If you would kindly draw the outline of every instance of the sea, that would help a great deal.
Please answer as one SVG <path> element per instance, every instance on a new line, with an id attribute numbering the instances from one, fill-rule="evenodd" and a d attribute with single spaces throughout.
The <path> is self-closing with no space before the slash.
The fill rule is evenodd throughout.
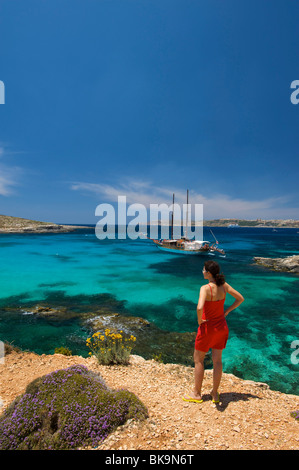
<path id="1" fill-rule="evenodd" d="M 272 271 L 255 263 L 253 257 L 283 257 L 299 254 L 299 229 L 260 227 L 204 227 L 204 239 L 213 242 L 215 237 L 226 253 L 226 257 L 206 255 L 195 256 L 177 255 L 160 251 L 150 239 L 119 238 L 99 240 L 96 236 L 94 225 L 67 233 L 31 234 L 0 234 L 0 340 L 39 354 L 53 354 L 58 347 L 67 347 L 75 354 L 87 357 L 86 338 L 91 335 L 89 319 L 117 314 L 119 319 L 144 319 L 144 326 L 140 327 L 140 342 L 137 334 L 136 346 L 132 352 L 151 360 L 154 356 L 165 362 L 173 362 L 193 366 L 193 341 L 197 326 L 196 309 L 200 288 L 205 282 L 202 273 L 204 261 L 214 259 L 219 263 L 228 283 L 242 294 L 245 299 L 241 306 L 228 315 L 229 339 L 223 354 L 223 371 L 244 379 L 267 383 L 272 390 L 299 395 L 299 336 L 298 325 L 299 275 Z M 55 311 L 55 315 L 37 315 L 37 306 L 47 307 Z M 234 302 L 234 298 L 227 294 L 226 307 Z M 211 361 L 207 361 L 207 368 L 212 367 Z"/>

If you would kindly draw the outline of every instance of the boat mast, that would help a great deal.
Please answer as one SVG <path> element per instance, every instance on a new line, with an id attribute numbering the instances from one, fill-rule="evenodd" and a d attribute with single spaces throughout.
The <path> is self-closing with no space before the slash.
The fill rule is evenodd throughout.
<path id="1" fill-rule="evenodd" d="M 173 239 L 173 232 L 174 216 L 174 192 L 173 194 L 173 199 L 172 214 L 172 219 L 171 234 L 171 239 Z"/>
<path id="2" fill-rule="evenodd" d="M 186 241 L 187 239 L 187 235 L 188 219 L 188 206 L 189 194 L 189 190 L 187 190 L 187 202 L 186 217 L 186 223 L 185 236 Z"/>
<path id="3" fill-rule="evenodd" d="M 210 230 L 210 231 L 212 234 L 216 242 L 217 245 L 218 243 L 218 242 L 216 238 L 211 229 Z"/>

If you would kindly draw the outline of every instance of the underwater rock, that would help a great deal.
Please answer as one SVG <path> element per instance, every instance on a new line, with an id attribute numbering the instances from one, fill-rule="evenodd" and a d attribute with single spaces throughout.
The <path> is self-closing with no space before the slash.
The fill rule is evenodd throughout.
<path id="1" fill-rule="evenodd" d="M 4 308 L 5 312 L 8 308 L 10 313 L 35 316 L 46 322 L 58 324 L 67 321 L 75 321 L 82 332 L 83 336 L 75 334 L 68 338 L 67 346 L 73 351 L 80 346 L 80 354 L 84 354 L 85 346 L 87 355 L 89 350 L 85 345 L 86 334 L 91 335 L 98 331 L 104 332 L 107 328 L 114 332 L 122 331 L 125 335 L 137 337 L 134 344 L 133 353 L 141 356 L 145 359 L 155 359 L 165 363 L 175 363 L 187 365 L 193 365 L 194 344 L 196 332 L 167 331 L 160 328 L 155 324 L 141 317 L 130 315 L 130 312 L 125 310 L 121 303 L 113 302 L 109 299 L 108 305 L 100 305 L 102 298 L 97 303 L 84 305 L 75 299 L 71 304 L 67 298 L 68 305 L 63 305 L 63 299 L 59 301 L 59 305 L 55 302 L 40 302 L 36 303 L 30 302 L 22 305 Z M 208 353 L 206 359 L 206 364 L 209 368 L 210 358 Z M 55 343 L 52 349 L 60 345 Z M 121 314 L 116 310 L 121 309 Z"/>
<path id="2" fill-rule="evenodd" d="M 46 305 L 40 304 L 39 304 L 29 309 L 30 310 L 26 309 L 26 314 L 31 314 L 46 318 L 48 318 L 52 320 L 61 321 L 68 320 L 74 318 L 76 318 L 80 315 L 76 312 L 74 312 L 66 307 L 63 306 L 59 307 L 54 307 Z"/>
<path id="3" fill-rule="evenodd" d="M 193 364 L 193 354 L 196 332 L 172 332 L 160 329 L 153 323 L 151 323 L 144 319 L 139 317 L 129 316 L 99 310 L 98 312 L 89 313 L 85 313 L 83 326 L 90 330 L 91 334 L 99 331 L 103 332 L 107 328 L 115 332 L 123 331 L 126 335 L 132 335 L 136 337 L 133 353 L 141 356 L 146 359 L 158 358 L 162 362 L 178 363 L 188 365 Z"/>
<path id="4" fill-rule="evenodd" d="M 142 318 L 138 317 L 128 316 L 123 316 L 117 313 L 103 312 L 101 311 L 93 313 L 91 318 L 87 319 L 86 322 L 91 328 L 93 332 L 109 328 L 120 331 L 121 330 L 128 334 L 133 334 L 145 327 L 149 327 L 150 323 L 146 320 Z M 84 316 L 88 316 L 88 314 Z"/>
<path id="5" fill-rule="evenodd" d="M 47 315 L 54 315 L 58 314 L 59 311 L 56 309 L 50 307 L 37 305 L 32 311 L 32 313 Z"/>

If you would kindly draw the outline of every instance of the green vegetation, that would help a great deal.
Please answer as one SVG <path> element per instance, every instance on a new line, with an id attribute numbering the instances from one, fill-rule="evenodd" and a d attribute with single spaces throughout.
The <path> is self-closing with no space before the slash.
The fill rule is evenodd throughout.
<path id="1" fill-rule="evenodd" d="M 62 346 L 62 347 L 55 348 L 55 354 L 60 354 L 68 356 L 72 356 L 72 352 L 69 348 L 65 347 Z"/>
<path id="2" fill-rule="evenodd" d="M 106 365 L 113 364 L 127 365 L 129 363 L 129 359 L 132 348 L 132 343 L 136 342 L 136 338 L 132 335 L 126 338 L 121 330 L 120 333 L 111 331 L 110 329 L 106 329 L 104 333 L 98 332 L 94 333 L 91 338 L 86 339 L 86 344 L 90 350 L 90 354 L 94 354 L 98 360 L 100 364 Z"/>
<path id="3" fill-rule="evenodd" d="M 155 362 L 163 363 L 162 353 L 158 353 L 160 354 L 153 354 L 153 357 L 152 355 L 153 360 L 157 361 Z"/>

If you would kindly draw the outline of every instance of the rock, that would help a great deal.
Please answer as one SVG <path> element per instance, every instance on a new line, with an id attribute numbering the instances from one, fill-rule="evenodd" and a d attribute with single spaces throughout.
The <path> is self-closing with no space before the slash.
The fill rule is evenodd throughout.
<path id="1" fill-rule="evenodd" d="M 277 271 L 281 271 L 295 273 L 299 273 L 299 255 L 293 255 L 295 256 L 291 256 L 284 258 L 272 258 L 254 257 L 253 259 L 257 264 L 268 268 Z"/>
<path id="2" fill-rule="evenodd" d="M 249 385 L 253 385 L 251 386 L 258 387 L 268 389 L 270 388 L 268 384 L 261 382 L 255 382 L 251 380 L 245 380 L 245 382 Z"/>
<path id="3" fill-rule="evenodd" d="M 88 319 L 86 323 L 91 327 L 93 331 L 103 330 L 106 328 L 110 328 L 115 329 L 119 331 L 121 330 L 126 333 L 131 334 L 133 330 L 139 330 L 150 325 L 150 323 L 144 319 L 139 317 L 126 316 L 122 316 L 117 313 L 107 313 L 99 311 L 97 316 L 93 316 Z"/>
<path id="4" fill-rule="evenodd" d="M 60 321 L 78 316 L 78 314 L 76 314 L 70 311 L 65 307 L 60 307 L 56 308 L 38 304 L 39 305 L 37 305 L 31 309 L 31 313 L 39 316 L 48 317 Z"/>

